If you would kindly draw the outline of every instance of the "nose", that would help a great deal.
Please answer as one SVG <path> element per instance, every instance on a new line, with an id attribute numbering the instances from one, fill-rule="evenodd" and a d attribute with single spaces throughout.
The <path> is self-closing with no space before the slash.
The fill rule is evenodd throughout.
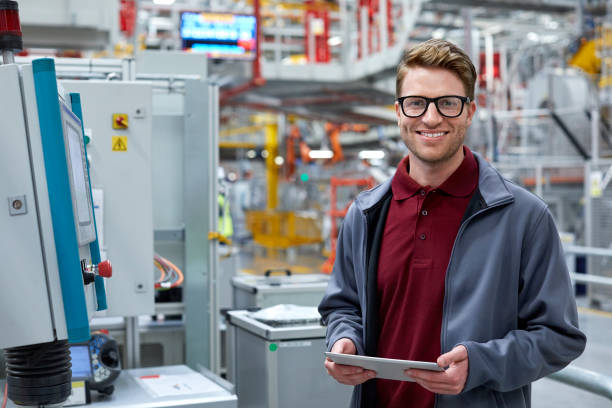
<path id="1" fill-rule="evenodd" d="M 438 125 L 442 122 L 443 118 L 438 111 L 434 103 L 430 102 L 428 105 L 426 110 L 422 117 L 422 120 L 425 125 L 429 127 L 434 127 Z"/>

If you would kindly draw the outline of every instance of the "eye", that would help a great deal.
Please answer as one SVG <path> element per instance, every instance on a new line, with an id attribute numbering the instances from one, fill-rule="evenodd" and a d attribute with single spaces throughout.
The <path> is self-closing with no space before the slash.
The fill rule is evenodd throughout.
<path id="1" fill-rule="evenodd" d="M 450 108 L 458 106 L 458 100 L 454 98 L 446 98 L 439 100 L 439 104 L 441 107 Z"/>
<path id="2" fill-rule="evenodd" d="M 408 99 L 405 101 L 405 105 L 409 107 L 423 107 L 424 105 L 424 101 L 421 99 Z"/>

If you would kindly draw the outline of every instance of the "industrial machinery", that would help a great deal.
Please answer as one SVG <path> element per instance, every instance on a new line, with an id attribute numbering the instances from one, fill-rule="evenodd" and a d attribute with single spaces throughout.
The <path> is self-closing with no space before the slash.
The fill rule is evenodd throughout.
<path id="1" fill-rule="evenodd" d="M 272 275 L 273 270 L 267 270 L 264 276 L 241 275 L 233 277 L 231 282 L 233 290 L 233 305 L 235 309 L 264 308 L 275 305 L 287 303 L 306 306 L 318 306 L 323 297 L 329 281 L 329 276 L 322 274 L 312 274 L 292 275 L 290 270 L 283 270 L 283 276 Z"/>
<path id="2" fill-rule="evenodd" d="M 289 315 L 285 316 L 275 311 L 275 320 L 258 321 L 249 311 L 228 311 L 228 379 L 235 384 L 240 408 L 284 408 L 336 407 L 345 406 L 350 399 L 352 387 L 340 384 L 327 374 L 324 367 L 325 337 L 325 327 L 318 323 L 319 315 L 314 321 L 303 314 L 300 319 L 293 315 L 291 308 L 287 308 Z"/>
<path id="3" fill-rule="evenodd" d="M 0 258 L 4 261 L 0 276 L 0 348 L 6 349 L 8 398 L 16 404 L 40 406 L 62 403 L 71 393 L 71 377 L 69 343 L 88 341 L 90 337 L 89 321 L 93 312 L 107 308 L 103 277 L 112 276 L 112 267 L 108 261 L 101 262 L 93 208 L 86 149 L 84 142 L 80 98 L 79 94 L 67 94 L 57 85 L 54 60 L 40 59 L 21 67 L 13 64 L 13 53 L 21 48 L 21 35 L 17 2 L 0 0 L 0 44 L 4 65 L 0 65 L 0 82 L 2 89 L 0 132 L 4 144 L 0 152 L 0 196 L 6 207 L 0 210 Z"/>

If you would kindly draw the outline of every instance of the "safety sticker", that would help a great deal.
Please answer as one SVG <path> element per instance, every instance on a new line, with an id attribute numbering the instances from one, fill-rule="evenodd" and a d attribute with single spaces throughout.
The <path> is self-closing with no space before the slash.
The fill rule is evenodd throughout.
<path id="1" fill-rule="evenodd" d="M 128 148 L 128 145 L 127 136 L 112 136 L 112 151 L 121 152 L 127 152 Z"/>

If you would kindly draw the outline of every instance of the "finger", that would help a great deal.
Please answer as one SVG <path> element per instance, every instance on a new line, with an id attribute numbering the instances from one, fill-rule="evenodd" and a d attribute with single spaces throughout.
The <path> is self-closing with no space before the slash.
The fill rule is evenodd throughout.
<path id="1" fill-rule="evenodd" d="M 341 375 L 337 376 L 332 373 L 330 374 L 334 378 L 339 382 L 343 384 L 350 385 L 357 385 L 375 377 L 375 372 L 369 371 L 362 373 L 358 374 L 346 375 Z"/>
<path id="2" fill-rule="evenodd" d="M 342 375 L 357 374 L 363 373 L 365 371 L 363 368 L 356 366 L 344 365 L 335 363 L 331 360 L 327 359 L 325 362 L 325 367 L 329 369 Z"/>
<path id="3" fill-rule="evenodd" d="M 412 378 L 416 378 L 432 382 L 437 382 L 442 383 L 449 382 L 447 372 L 433 372 L 425 370 L 413 369 L 405 370 L 405 374 Z"/>
<path id="4" fill-rule="evenodd" d="M 449 385 L 447 384 L 443 385 L 437 384 L 433 384 L 429 382 L 421 380 L 415 380 L 417 384 L 418 384 L 429 391 L 438 394 L 446 394 L 455 395 L 460 393 L 461 389 L 456 385 Z"/>
<path id="5" fill-rule="evenodd" d="M 458 362 L 467 359 L 468 357 L 467 349 L 462 345 L 458 345 L 450 351 L 438 357 L 437 364 L 441 367 L 446 367 L 450 366 L 454 362 Z"/>
<path id="6" fill-rule="evenodd" d="M 336 341 L 332 347 L 331 351 L 336 353 L 347 354 L 356 354 L 356 348 L 354 344 L 350 339 L 346 338 L 342 338 L 337 341 Z"/>
<path id="7" fill-rule="evenodd" d="M 426 380 L 421 378 L 409 377 L 411 378 L 416 382 L 424 386 L 429 389 L 430 388 L 437 388 L 452 387 L 452 383 L 451 383 L 447 381 L 434 381 Z"/>

